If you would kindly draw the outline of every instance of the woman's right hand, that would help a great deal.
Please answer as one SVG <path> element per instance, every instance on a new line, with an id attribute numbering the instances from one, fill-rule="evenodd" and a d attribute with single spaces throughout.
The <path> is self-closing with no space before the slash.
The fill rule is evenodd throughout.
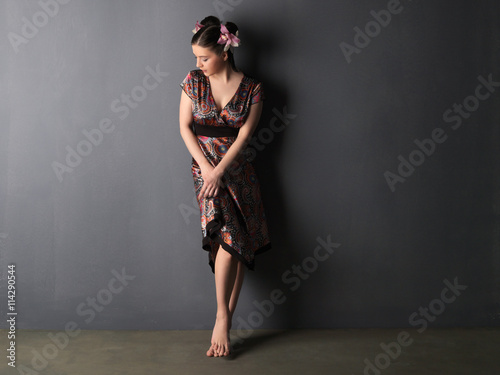
<path id="1" fill-rule="evenodd" d="M 224 186 L 223 179 L 223 174 L 219 172 L 219 170 L 208 164 L 200 168 L 203 181 L 203 185 L 201 189 L 200 194 L 202 198 L 209 198 L 217 196 L 220 191 Z"/>

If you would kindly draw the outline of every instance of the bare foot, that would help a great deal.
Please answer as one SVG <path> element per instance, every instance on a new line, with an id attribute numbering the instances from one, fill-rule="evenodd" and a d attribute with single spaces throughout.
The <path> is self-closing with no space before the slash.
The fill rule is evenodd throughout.
<path id="1" fill-rule="evenodd" d="M 215 324 L 211 341 L 211 345 L 206 355 L 210 357 L 216 357 L 229 356 L 230 352 L 229 327 L 230 323 L 227 315 L 218 315 Z"/>

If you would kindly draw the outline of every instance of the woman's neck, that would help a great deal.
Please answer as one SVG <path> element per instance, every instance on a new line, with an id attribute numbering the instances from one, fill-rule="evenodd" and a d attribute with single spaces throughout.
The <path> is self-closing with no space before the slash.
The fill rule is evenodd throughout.
<path id="1" fill-rule="evenodd" d="M 236 72 L 232 68 L 228 63 L 227 66 L 219 72 L 212 75 L 210 78 L 216 81 L 221 83 L 226 84 L 232 80 L 235 76 L 239 76 L 240 73 Z"/>

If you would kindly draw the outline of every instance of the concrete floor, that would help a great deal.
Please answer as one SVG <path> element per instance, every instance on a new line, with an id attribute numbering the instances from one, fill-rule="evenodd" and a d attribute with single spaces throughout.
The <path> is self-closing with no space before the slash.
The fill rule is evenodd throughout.
<path id="1" fill-rule="evenodd" d="M 188 375 L 192 374 L 245 375 L 319 374 L 366 375 L 394 374 L 401 375 L 442 375 L 453 374 L 500 375 L 500 328 L 480 328 L 476 329 L 429 329 L 420 333 L 415 330 L 391 329 L 305 330 L 256 330 L 246 339 L 236 344 L 237 336 L 232 336 L 234 347 L 232 356 L 228 358 L 209 358 L 205 356 L 212 331 L 83 331 L 68 339 L 62 332 L 52 331 L 18 330 L 16 334 L 16 369 L 9 367 L 3 353 L 0 365 L 0 374 L 96 375 L 161 374 Z M 7 351 L 7 330 L 1 330 L 2 353 Z M 58 343 L 60 349 L 53 345 L 49 333 Z M 381 348 L 385 344 L 390 356 Z"/>

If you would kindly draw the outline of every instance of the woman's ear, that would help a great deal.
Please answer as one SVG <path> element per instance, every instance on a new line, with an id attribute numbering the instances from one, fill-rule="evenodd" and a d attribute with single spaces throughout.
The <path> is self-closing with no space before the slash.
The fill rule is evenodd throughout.
<path id="1" fill-rule="evenodd" d="M 222 55 L 223 60 L 226 61 L 228 60 L 228 55 L 227 51 L 224 51 Z"/>

